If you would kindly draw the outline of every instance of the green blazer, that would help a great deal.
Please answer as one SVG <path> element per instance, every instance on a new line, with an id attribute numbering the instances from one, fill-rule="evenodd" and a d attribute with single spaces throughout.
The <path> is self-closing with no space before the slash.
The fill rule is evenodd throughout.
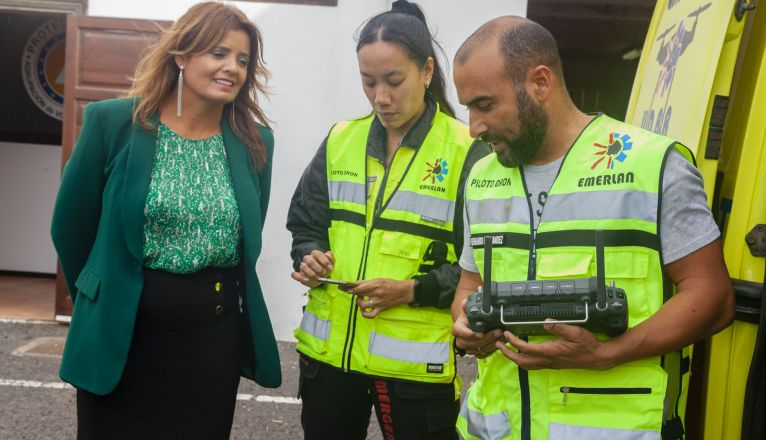
<path id="1" fill-rule="evenodd" d="M 62 379 L 76 387 L 100 395 L 111 393 L 120 381 L 128 355 L 143 284 L 144 207 L 154 161 L 156 136 L 132 123 L 132 99 L 117 99 L 88 104 L 84 111 L 82 129 L 72 155 L 64 168 L 52 219 L 52 237 L 74 306 L 72 317 L 59 374 Z M 267 147 L 268 161 L 259 173 L 252 164 L 248 149 L 233 133 L 226 120 L 222 119 L 222 133 L 242 227 L 245 272 L 246 316 L 252 342 L 243 346 L 241 374 L 266 387 L 278 387 L 281 383 L 280 362 L 276 343 L 255 267 L 262 245 L 261 234 L 269 198 L 273 147 L 273 134 L 262 126 L 259 132 Z"/>

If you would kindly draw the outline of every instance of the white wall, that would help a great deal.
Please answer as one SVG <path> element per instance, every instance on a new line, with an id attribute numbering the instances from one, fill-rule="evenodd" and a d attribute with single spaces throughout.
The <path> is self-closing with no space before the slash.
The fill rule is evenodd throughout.
<path id="1" fill-rule="evenodd" d="M 50 237 L 50 221 L 60 176 L 61 146 L 56 146 L 0 142 L 0 206 L 4 212 L 0 216 L 0 270 L 48 273 L 56 273 L 56 257 Z"/>
<path id="2" fill-rule="evenodd" d="M 264 247 L 258 268 L 277 337 L 281 340 L 293 340 L 292 330 L 299 324 L 305 289 L 290 278 L 291 264 L 289 253 L 291 238 L 284 226 L 291 196 L 300 175 L 334 121 L 362 115 L 370 111 L 362 92 L 355 52 L 355 34 L 364 20 L 390 7 L 391 0 L 339 0 L 337 7 L 268 4 L 247 2 L 232 2 L 246 13 L 263 32 L 267 65 L 272 75 L 270 100 L 263 103 L 267 113 L 274 123 L 276 145 L 270 206 L 264 233 Z M 450 61 L 461 42 L 482 23 L 499 15 L 526 15 L 526 0 L 420 0 L 429 24 L 444 48 Z M 152 0 L 116 1 L 112 0 L 90 0 L 88 15 L 174 20 L 197 1 L 191 0 L 160 1 Z M 460 116 L 466 117 L 454 98 Z"/>
<path id="3" fill-rule="evenodd" d="M 448 61 L 445 71 L 450 101 L 455 109 L 457 118 L 465 122 L 469 121 L 466 109 L 459 104 L 452 80 L 451 71 L 452 62 L 454 55 L 462 43 L 481 25 L 492 18 L 505 15 L 511 15 L 526 16 L 527 0 L 419 0 L 415 1 L 423 8 L 430 30 L 447 55 Z"/>

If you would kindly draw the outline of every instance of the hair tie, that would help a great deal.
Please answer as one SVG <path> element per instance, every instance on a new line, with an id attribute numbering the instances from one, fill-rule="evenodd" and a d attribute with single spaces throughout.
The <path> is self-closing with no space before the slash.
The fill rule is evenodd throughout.
<path id="1" fill-rule="evenodd" d="M 392 3 L 391 12 L 400 13 L 412 16 L 416 18 L 420 21 L 426 24 L 426 20 L 424 15 L 421 9 L 417 5 L 406 0 L 397 0 Z"/>

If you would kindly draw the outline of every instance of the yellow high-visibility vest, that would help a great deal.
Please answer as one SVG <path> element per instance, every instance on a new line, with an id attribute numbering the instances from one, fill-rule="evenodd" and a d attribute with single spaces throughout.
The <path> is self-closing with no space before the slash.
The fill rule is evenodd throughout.
<path id="1" fill-rule="evenodd" d="M 636 326 L 656 312 L 673 293 L 672 283 L 663 277 L 659 229 L 661 175 L 667 152 L 674 147 L 692 161 L 691 152 L 671 139 L 599 115 L 588 125 L 567 154 L 549 192 L 536 233 L 532 233 L 532 218 L 522 168 L 507 168 L 501 165 L 494 154 L 479 161 L 473 168 L 466 184 L 466 206 L 476 264 L 483 274 L 483 236 L 493 236 L 492 277 L 494 281 L 538 280 L 589 277 L 595 275 L 595 230 L 604 230 L 604 265 L 607 284 L 612 280 L 628 295 L 629 327 Z M 687 349 L 673 354 L 630 362 L 605 371 L 573 369 L 525 371 L 498 352 L 479 362 L 479 375 L 464 402 L 457 425 L 464 437 L 470 439 L 659 439 L 664 422 L 680 423 L 684 412 L 690 354 Z M 529 336 L 531 342 L 550 340 L 554 336 Z"/>
<path id="2" fill-rule="evenodd" d="M 424 272 L 424 254 L 433 241 L 446 244 L 449 261 L 455 261 L 453 222 L 461 170 L 473 140 L 463 124 L 437 110 L 428 134 L 418 148 L 399 148 L 386 171 L 381 163 L 367 156 L 366 147 L 373 116 L 339 123 L 332 129 L 327 141 L 326 159 L 330 215 L 329 243 L 336 260 L 331 277 L 346 280 L 361 280 L 379 278 L 406 280 Z M 309 298 L 300 327 L 295 330 L 298 351 L 309 357 L 342 369 L 376 376 L 434 383 L 451 383 L 456 377 L 450 310 L 431 307 L 411 307 L 405 304 L 385 310 L 372 320 L 360 315 L 354 296 L 340 290 L 335 285 L 323 285 L 308 291 Z M 373 183 L 366 180 L 371 167 L 381 167 L 374 173 L 384 177 Z M 456 393 L 460 383 L 456 380 Z"/>

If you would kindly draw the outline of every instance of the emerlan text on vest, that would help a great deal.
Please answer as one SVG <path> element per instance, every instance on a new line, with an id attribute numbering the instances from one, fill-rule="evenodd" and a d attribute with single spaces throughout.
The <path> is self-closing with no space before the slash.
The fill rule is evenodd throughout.
<path id="1" fill-rule="evenodd" d="M 421 184 L 418 189 L 425 190 L 429 190 L 444 193 L 446 192 L 446 188 L 435 185 L 425 184 Z"/>
<path id="2" fill-rule="evenodd" d="M 598 186 L 628 183 L 634 183 L 634 175 L 631 171 L 627 173 L 618 173 L 613 175 L 609 174 L 592 177 L 581 177 L 578 182 L 578 187 L 583 187 Z"/>

